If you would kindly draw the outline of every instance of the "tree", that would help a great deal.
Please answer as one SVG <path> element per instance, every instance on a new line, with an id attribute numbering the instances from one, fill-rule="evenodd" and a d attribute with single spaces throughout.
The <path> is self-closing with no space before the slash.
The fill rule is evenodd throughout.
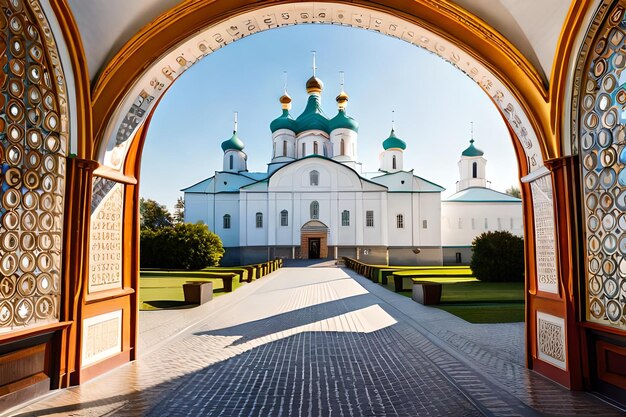
<path id="1" fill-rule="evenodd" d="M 472 245 L 473 252 L 470 265 L 475 277 L 482 281 L 497 282 L 518 282 L 524 280 L 524 246 L 522 238 L 514 235 L 507 231 L 495 231 L 482 233 L 473 240 Z"/>
<path id="2" fill-rule="evenodd" d="M 184 221 L 185 200 L 181 197 L 180 196 L 177 200 L 176 204 L 174 206 L 175 211 L 174 212 L 174 222 L 177 223 L 183 223 Z"/>
<path id="3" fill-rule="evenodd" d="M 519 187 L 513 185 L 506 190 L 505 189 L 505 193 L 514 197 L 522 199 L 521 198 L 521 192 Z"/>
<path id="4" fill-rule="evenodd" d="M 201 223 L 194 224 L 188 223 L 183 223 L 154 229 L 148 228 L 141 230 L 140 241 L 140 264 L 142 268 L 185 269 L 201 269 L 208 266 L 217 266 L 224 253 L 223 246 L 219 236 L 209 231 L 208 227 Z"/>
<path id="5" fill-rule="evenodd" d="M 153 200 L 141 198 L 140 201 L 140 225 L 141 229 L 157 229 L 163 227 L 172 225 L 172 217 L 165 205 L 162 205 Z"/>

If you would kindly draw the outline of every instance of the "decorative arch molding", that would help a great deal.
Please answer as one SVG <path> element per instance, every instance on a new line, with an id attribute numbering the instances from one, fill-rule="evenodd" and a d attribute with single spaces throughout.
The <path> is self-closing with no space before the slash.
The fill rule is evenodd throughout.
<path id="1" fill-rule="evenodd" d="M 376 2 L 277 2 L 263 1 L 250 5 L 242 1 L 231 2 L 217 1 L 210 4 L 184 3 L 161 16 L 133 38 L 103 71 L 93 91 L 95 144 L 93 157 L 108 167 L 119 170 L 123 167 L 125 156 L 139 128 L 154 108 L 154 104 L 183 72 L 210 53 L 246 36 L 280 26 L 311 23 L 336 24 L 370 30 L 398 38 L 434 53 L 467 74 L 489 95 L 500 111 L 519 145 L 515 146 L 523 175 L 541 168 L 544 160 L 560 155 L 561 150 L 549 128 L 548 92 L 539 74 L 515 48 L 492 28 L 456 5 L 421 0 L 417 2 L 380 1 Z"/>

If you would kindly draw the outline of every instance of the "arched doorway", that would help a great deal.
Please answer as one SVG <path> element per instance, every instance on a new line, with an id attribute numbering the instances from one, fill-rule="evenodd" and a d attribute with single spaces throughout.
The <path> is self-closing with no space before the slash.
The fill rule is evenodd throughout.
<path id="1" fill-rule="evenodd" d="M 303 225 L 300 230 L 301 240 L 300 252 L 303 259 L 323 259 L 329 257 L 328 248 L 328 239 L 329 229 L 325 224 L 317 220 L 310 220 Z"/>
<path id="2" fill-rule="evenodd" d="M 605 381 L 617 389 L 625 389 L 624 378 L 610 363 L 623 363 L 626 333 L 623 325 L 595 323 L 597 302 L 586 298 L 586 291 L 596 291 L 595 282 L 583 280 L 584 270 L 592 277 L 599 275 L 591 268 L 595 246 L 592 215 L 586 211 L 584 237 L 580 220 L 582 196 L 577 136 L 586 134 L 578 124 L 582 119 L 590 130 L 599 125 L 584 106 L 586 97 L 576 86 L 572 98 L 565 91 L 584 75 L 587 53 L 597 77 L 604 76 L 598 63 L 608 43 L 622 44 L 617 28 L 620 2 L 603 2 L 593 11 L 594 2 L 573 2 L 563 27 L 550 80 L 545 80 L 527 59 L 501 35 L 472 14 L 451 3 L 382 1 L 290 2 L 259 1 L 252 4 L 222 0 L 211 2 L 184 2 L 168 11 L 133 37 L 108 64 L 91 90 L 78 30 L 64 1 L 43 11 L 36 0 L 21 4 L 39 16 L 53 15 L 59 24 L 48 31 L 67 43 L 64 50 L 71 64 L 74 94 L 67 99 L 77 124 L 71 139 L 78 158 L 60 159 L 72 173 L 65 189 L 66 200 L 63 233 L 63 282 L 59 308 L 66 327 L 56 343 L 61 348 L 51 360 L 60 366 L 53 372 L 60 386 L 74 385 L 136 357 L 136 291 L 138 287 L 138 183 L 144 133 L 154 108 L 169 86 L 194 62 L 244 36 L 286 24 L 311 23 L 340 24 L 378 31 L 428 49 L 466 73 L 490 96 L 504 118 L 512 136 L 523 184 L 526 246 L 527 330 L 527 365 L 570 388 L 590 387 L 590 373 L 604 371 Z M 602 283 L 604 312 L 613 298 L 612 270 Z M 40 326 L 17 333 L 12 328 L 2 342 L 34 338 Z M 570 127 L 567 108 L 582 103 L 583 110 Z M 574 77 L 571 61 L 581 51 L 579 78 Z M 598 109 L 609 114 L 601 99 L 598 95 Z M 98 231 L 107 230 L 104 242 L 98 239 Z M 54 48 L 46 56 L 54 62 Z M 36 65 L 28 61 L 26 74 Z M 98 338 L 106 330 L 112 338 Z M 606 32 L 616 36 L 601 40 Z M 616 190 L 611 180 L 607 189 Z M 582 256 L 582 246 L 589 250 Z M 568 140 L 571 130 L 574 142 Z"/>

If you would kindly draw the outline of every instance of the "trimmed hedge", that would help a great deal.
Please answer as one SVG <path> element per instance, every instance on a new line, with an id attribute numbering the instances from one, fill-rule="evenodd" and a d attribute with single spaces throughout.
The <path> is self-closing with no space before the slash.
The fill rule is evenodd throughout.
<path id="1" fill-rule="evenodd" d="M 472 243 L 473 253 L 470 266 L 475 275 L 480 281 L 487 282 L 520 282 L 524 281 L 524 247 L 523 238 L 514 235 L 506 231 L 495 231 L 493 232 L 485 232 L 476 237 Z"/>

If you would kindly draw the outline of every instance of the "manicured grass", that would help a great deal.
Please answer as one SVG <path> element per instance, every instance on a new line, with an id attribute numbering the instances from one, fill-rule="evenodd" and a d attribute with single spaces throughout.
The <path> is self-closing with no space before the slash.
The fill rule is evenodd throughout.
<path id="1" fill-rule="evenodd" d="M 213 283 L 213 296 L 216 297 L 225 294 L 223 290 L 223 282 L 221 279 L 207 278 L 193 278 L 177 276 L 177 272 L 170 272 L 169 277 L 160 277 L 151 276 L 150 272 L 146 273 L 142 272 L 140 278 L 139 302 L 140 310 L 152 310 L 168 308 L 184 308 L 196 305 L 186 305 L 184 301 L 184 296 L 182 286 L 189 281 L 204 281 Z M 233 291 L 242 285 L 236 277 L 233 281 Z"/>
<path id="2" fill-rule="evenodd" d="M 443 304 L 436 307 L 455 315 L 471 323 L 499 323 L 524 322 L 524 303 L 519 302 L 517 303 L 500 303 L 452 304 Z"/>
<path id="3" fill-rule="evenodd" d="M 449 312 L 471 323 L 497 323 L 520 322 L 524 321 L 524 283 L 495 283 L 475 281 L 471 282 L 461 282 L 443 285 L 441 304 L 433 306 Z M 400 294 L 411 297 L 411 291 L 404 291 Z"/>
<path id="4" fill-rule="evenodd" d="M 476 281 L 472 282 L 451 284 L 444 285 L 442 291 L 442 303 L 459 302 L 465 303 L 472 302 L 524 302 L 524 283 L 520 282 L 510 283 L 497 283 Z"/>

